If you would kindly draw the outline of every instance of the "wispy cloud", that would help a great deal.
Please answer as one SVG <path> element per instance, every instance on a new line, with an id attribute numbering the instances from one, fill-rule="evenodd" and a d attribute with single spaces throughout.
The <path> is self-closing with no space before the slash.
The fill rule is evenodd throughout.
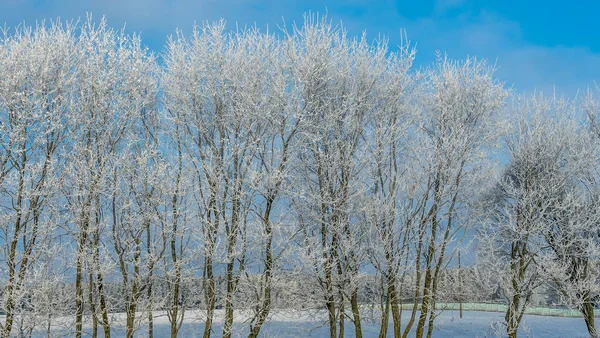
<path id="1" fill-rule="evenodd" d="M 462 58 L 468 55 L 485 58 L 498 66 L 497 75 L 509 85 L 514 86 L 517 91 L 527 91 L 540 90 L 546 92 L 556 90 L 571 96 L 576 94 L 579 89 L 584 89 L 600 77 L 600 55 L 584 47 L 559 46 L 543 46 L 527 43 L 523 38 L 523 32 L 519 23 L 505 19 L 483 11 L 474 17 L 463 19 L 453 26 L 447 23 L 432 19 L 423 19 L 413 23 L 412 27 L 406 27 L 410 35 L 412 29 L 420 46 L 422 57 L 428 60 L 436 49 L 448 53 L 449 57 Z"/>
<path id="2" fill-rule="evenodd" d="M 400 43 L 400 30 L 405 29 L 410 39 L 418 45 L 418 65 L 427 65 L 434 60 L 436 50 L 447 52 L 450 57 L 463 58 L 468 55 L 486 58 L 498 66 L 497 76 L 518 91 L 550 90 L 554 88 L 572 95 L 600 78 L 600 55 L 585 47 L 536 45 L 526 41 L 522 25 L 492 12 L 481 10 L 473 11 L 465 0 L 434 0 L 426 15 L 404 16 L 402 4 L 388 0 L 372 2 L 363 0 L 339 1 L 325 3 L 315 0 L 291 3 L 273 0 L 106 0 L 102 1 L 88 0 L 0 0 L 0 21 L 12 26 L 24 21 L 33 25 L 37 19 L 60 17 L 64 19 L 84 17 L 86 12 L 93 12 L 95 19 L 105 14 L 113 27 L 121 27 L 126 23 L 130 31 L 141 32 L 144 41 L 154 49 L 160 51 L 168 36 L 174 33 L 177 27 L 188 31 L 195 22 L 212 21 L 225 18 L 233 29 L 236 22 L 243 26 L 255 23 L 260 27 L 270 26 L 272 30 L 285 19 L 288 25 L 295 21 L 301 21 L 304 12 L 311 11 L 323 13 L 327 11 L 334 22 L 342 21 L 351 34 L 358 35 L 365 29 L 370 38 L 376 38 L 381 33 L 388 37 L 392 46 Z"/>

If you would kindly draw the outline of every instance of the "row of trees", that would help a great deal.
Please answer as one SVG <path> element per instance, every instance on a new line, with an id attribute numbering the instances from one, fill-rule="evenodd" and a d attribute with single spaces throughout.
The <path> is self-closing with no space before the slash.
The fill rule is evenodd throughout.
<path id="1" fill-rule="evenodd" d="M 573 102 L 538 96 L 509 103 L 510 92 L 493 77 L 493 68 L 476 58 L 454 61 L 440 56 L 432 67 L 412 72 L 415 50 L 406 45 L 391 53 L 386 42 L 349 38 L 323 18 L 307 17 L 303 26 L 268 35 L 255 29 L 228 33 L 223 22 L 196 27 L 189 37 L 179 33 L 169 41 L 160 61 L 141 45 L 140 37 L 111 29 L 104 23 L 54 24 L 5 31 L 0 43 L 0 264 L 2 337 L 39 330 L 43 322 L 49 335 L 59 322 L 67 325 L 78 338 L 86 333 L 110 337 L 112 326 L 125 325 L 127 338 L 139 333 L 153 337 L 155 311 L 166 311 L 172 337 L 176 337 L 189 308 L 203 309 L 204 338 L 215 333 L 216 308 L 224 307 L 223 337 L 232 337 L 236 310 L 250 310 L 248 337 L 257 337 L 275 305 L 282 304 L 281 285 L 295 278 L 313 286 L 301 294 L 302 303 L 324 307 L 332 337 L 342 337 L 348 325 L 361 338 L 365 303 L 380 303 L 381 338 L 386 337 L 391 319 L 394 337 L 407 337 L 412 328 L 418 337 L 432 337 L 438 301 L 451 263 L 463 240 L 478 237 L 477 277 L 493 270 L 493 282 L 477 286 L 501 290 L 510 306 L 506 315 L 507 333 L 516 337 L 518 325 L 536 287 L 550 283 L 562 293 L 564 304 L 580 309 L 594 337 L 593 300 L 598 294 L 598 133 L 595 117 L 600 108 L 592 96 Z M 365 299 L 365 280 L 378 279 L 378 299 Z M 402 326 L 402 299 L 412 302 L 409 320 Z M 116 323 L 110 314 L 125 311 L 126 323 Z"/>

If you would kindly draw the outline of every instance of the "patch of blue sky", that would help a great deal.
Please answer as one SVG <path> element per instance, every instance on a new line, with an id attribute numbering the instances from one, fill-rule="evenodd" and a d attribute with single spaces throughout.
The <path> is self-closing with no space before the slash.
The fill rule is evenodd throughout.
<path id="1" fill-rule="evenodd" d="M 403 28 L 418 50 L 416 67 L 429 65 L 435 58 L 436 51 L 447 53 L 450 58 L 463 58 L 469 55 L 487 59 L 497 66 L 497 77 L 519 93 L 541 91 L 549 94 L 555 91 L 570 97 L 592 85 L 600 76 L 600 31 L 597 27 L 597 15 L 600 11 L 600 2 L 588 1 L 561 1 L 477 0 L 378 1 L 356 0 L 342 1 L 219 0 L 0 0 L 0 23 L 13 27 L 23 22 L 32 26 L 38 21 L 57 18 L 68 19 L 85 18 L 86 12 L 91 12 L 96 19 L 105 15 L 111 27 L 122 27 L 125 23 L 129 32 L 141 32 L 144 44 L 157 53 L 163 52 L 168 34 L 173 35 L 178 27 L 188 33 L 194 23 L 211 22 L 224 18 L 231 29 L 255 25 L 264 30 L 277 31 L 284 18 L 288 27 L 294 22 L 300 23 L 307 11 L 326 13 L 336 23 L 341 21 L 351 35 L 357 36 L 366 30 L 369 39 L 376 39 L 380 34 L 388 37 L 391 46 L 398 46 Z"/>

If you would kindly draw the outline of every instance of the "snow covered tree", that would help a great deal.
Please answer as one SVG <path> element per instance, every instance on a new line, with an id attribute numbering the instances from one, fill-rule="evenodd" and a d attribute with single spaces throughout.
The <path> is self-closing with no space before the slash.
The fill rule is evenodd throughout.
<path id="1" fill-rule="evenodd" d="M 3 292 L 0 308 L 5 315 L 0 326 L 0 336 L 10 337 L 16 316 L 23 320 L 31 306 L 30 299 L 32 289 L 36 284 L 31 279 L 32 274 L 38 274 L 38 257 L 45 256 L 53 249 L 53 239 L 59 234 L 60 208 L 57 196 L 63 174 L 66 137 L 73 110 L 75 75 L 73 70 L 79 62 L 75 50 L 74 26 L 56 21 L 48 26 L 42 25 L 35 28 L 20 27 L 10 36 L 5 30 L 0 42 L 0 100 L 0 245 L 0 286 Z"/>
<path id="2" fill-rule="evenodd" d="M 549 279 L 556 284 L 568 301 L 586 314 L 586 303 L 591 306 L 590 282 L 594 283 L 593 262 L 597 254 L 597 190 L 593 185 L 597 172 L 598 145 L 578 123 L 576 105 L 569 101 L 553 98 L 533 97 L 515 105 L 517 123 L 506 139 L 509 163 L 495 186 L 489 193 L 482 206 L 487 210 L 480 240 L 480 255 L 496 267 L 495 272 L 508 306 L 505 318 L 508 337 L 516 337 L 520 322 L 536 288 Z M 591 336 L 595 334 L 588 314 L 586 320 Z"/>
<path id="3" fill-rule="evenodd" d="M 415 215 L 408 210 L 414 201 L 409 198 L 414 183 L 408 178 L 412 163 L 408 144 L 411 137 L 410 127 L 414 113 L 410 106 L 414 103 L 417 80 L 408 73 L 416 52 L 407 45 L 402 47 L 399 55 L 388 60 L 387 70 L 380 85 L 376 89 L 377 101 L 373 113 L 374 117 L 368 129 L 368 147 L 372 155 L 369 172 L 365 176 L 371 188 L 367 193 L 364 202 L 367 206 L 362 217 L 366 223 L 370 225 L 367 250 L 370 262 L 379 273 L 383 280 L 381 284 L 383 299 L 381 306 L 381 320 L 379 338 L 387 337 L 390 310 L 394 327 L 393 331 L 396 338 L 401 336 L 401 320 L 400 297 L 405 274 L 411 269 L 408 262 L 410 252 L 409 243 L 413 229 L 412 224 Z"/>
<path id="4" fill-rule="evenodd" d="M 164 185 L 170 181 L 166 177 L 167 166 L 158 149 L 158 129 L 156 125 L 158 120 L 152 112 L 146 112 L 149 114 L 138 121 L 137 131 L 131 136 L 127 151 L 117 159 L 112 169 L 112 177 L 108 179 L 111 186 L 111 194 L 108 208 L 111 216 L 110 235 L 113 253 L 121 275 L 124 307 L 126 315 L 126 336 L 132 337 L 137 325 L 140 310 L 148 310 L 149 336 L 153 336 L 153 300 L 152 287 L 155 276 L 155 271 L 166 250 L 166 215 L 164 211 L 169 205 L 168 189 Z"/>
<path id="5" fill-rule="evenodd" d="M 189 42 L 181 35 L 170 41 L 163 84 L 167 99 L 166 104 L 175 127 L 180 133 L 174 136 L 181 140 L 181 150 L 186 152 L 186 167 L 191 170 L 194 189 L 199 237 L 203 249 L 199 252 L 203 259 L 203 285 L 207 310 L 204 337 L 210 337 L 217 293 L 215 271 L 218 264 L 224 267 L 226 281 L 224 337 L 230 337 L 234 318 L 235 298 L 241 276 L 245 269 L 248 250 L 248 225 L 254 221 L 261 222 L 261 217 L 269 217 L 269 211 L 264 210 L 261 215 L 251 211 L 257 195 L 255 180 L 260 171 L 269 166 L 265 160 L 266 153 L 258 154 L 262 150 L 268 150 L 262 142 L 267 141 L 272 134 L 266 134 L 266 127 L 277 127 L 270 118 L 284 117 L 285 104 L 281 102 L 285 89 L 285 83 L 280 78 L 286 70 L 278 67 L 278 52 L 274 37 L 252 30 L 229 34 L 224 33 L 224 22 L 195 29 Z M 274 199 L 278 192 L 272 189 L 266 199 Z M 262 219 L 268 225 L 272 220 Z M 277 168 L 273 175 L 278 175 Z"/>
<path id="6" fill-rule="evenodd" d="M 263 86 L 255 95 L 258 100 L 251 108 L 257 115 L 257 123 L 264 127 L 264 131 L 257 143 L 252 174 L 249 180 L 254 196 L 251 208 L 253 216 L 246 230 L 248 249 L 246 268 L 246 276 L 259 274 L 259 278 L 247 286 L 253 290 L 250 303 L 253 313 L 250 323 L 250 338 L 256 338 L 267 319 L 274 302 L 274 291 L 291 254 L 293 254 L 291 242 L 295 228 L 284 224 L 294 220 L 288 216 L 289 212 L 286 206 L 289 196 L 290 186 L 295 183 L 290 164 L 293 150 L 302 122 L 302 109 L 299 103 L 299 96 L 294 75 L 294 47 L 269 37 L 252 43 L 260 43 L 261 49 L 255 52 L 255 59 L 261 53 L 268 53 L 270 57 L 249 60 L 256 69 Z"/>
<path id="7" fill-rule="evenodd" d="M 580 102 L 534 96 L 511 105 L 504 121 L 499 116 L 509 92 L 494 77 L 494 68 L 477 59 L 451 60 L 440 55 L 431 67 L 412 72 L 415 51 L 405 44 L 392 51 L 385 39 L 349 38 L 343 26 L 333 26 L 326 17 L 307 15 L 303 24 L 273 34 L 253 28 L 229 32 L 224 21 L 196 26 L 188 37 L 180 32 L 168 40 L 161 64 L 142 44 L 140 36 L 109 28 L 104 19 L 6 30 L 0 42 L 0 337 L 38 333 L 106 336 L 123 327 L 126 336 L 155 335 L 155 315 L 165 312 L 171 337 L 177 337 L 190 312 L 204 322 L 203 338 L 212 336 L 223 311 L 223 337 L 232 338 L 240 317 L 247 318 L 241 333 L 258 338 L 276 307 L 324 315 L 331 338 L 343 337 L 347 330 L 362 338 L 364 323 L 373 318 L 380 324 L 379 337 L 432 336 L 440 302 L 456 299 L 454 283 L 478 293 L 470 298 L 492 299 L 491 283 L 473 281 L 488 274 L 509 306 L 505 315 L 507 335 L 514 337 L 535 291 L 553 293 L 554 300 L 581 312 L 591 337 L 598 337 L 592 309 L 600 294 L 600 200 L 598 102 L 593 91 Z M 478 266 L 455 270 L 452 265 L 462 239 L 473 231 L 478 226 Z M 410 315 L 402 329 L 402 299 L 411 302 Z M 495 178 L 493 159 L 509 162 Z M 505 155 L 495 154 L 497 146 L 504 146 Z M 513 123 L 502 144 L 499 137 Z"/>
<path id="8" fill-rule="evenodd" d="M 109 312 L 114 311 L 105 292 L 105 275 L 112 272 L 109 243 L 104 237 L 110 235 L 105 231 L 110 225 L 116 226 L 110 216 L 110 202 L 113 198 L 115 167 L 120 156 L 126 153 L 133 138 L 132 128 L 142 116 L 150 111 L 155 103 L 156 86 L 151 74 L 155 66 L 154 60 L 141 46 L 139 37 L 125 35 L 123 31 L 118 32 L 108 28 L 103 18 L 97 25 L 89 17 L 86 24 L 81 26 L 78 33 L 76 54 L 78 58 L 75 82 L 75 104 L 70 115 L 73 126 L 69 131 L 68 164 L 65 174 L 64 196 L 66 200 L 70 225 L 77 244 L 77 258 L 75 275 L 76 337 L 82 336 L 84 305 L 87 297 L 93 321 L 93 336 L 97 335 L 98 323 L 102 326 L 105 336 L 110 338 L 110 325 Z M 83 289 L 87 274 L 87 294 Z"/>
<path id="9" fill-rule="evenodd" d="M 366 140 L 369 136 L 367 130 L 380 105 L 395 104 L 394 99 L 399 95 L 398 88 L 404 84 L 393 84 L 386 76 L 387 71 L 407 71 L 406 55 L 387 54 L 387 45 L 382 42 L 371 46 L 365 38 L 350 40 L 343 28 L 337 29 L 326 22 L 327 18 L 307 17 L 304 26 L 295 29 L 292 39 L 296 39 L 296 54 L 293 63 L 298 89 L 301 95 L 303 122 L 294 158 L 294 173 L 297 180 L 292 189 L 295 212 L 302 236 L 296 239 L 305 250 L 306 271 L 312 271 L 319 284 L 328 314 L 330 336 L 343 335 L 346 316 L 351 320 L 357 337 L 362 337 L 361 319 L 358 298 L 360 271 L 365 263 L 365 241 L 368 230 L 365 222 L 361 221 L 368 182 L 365 178 L 367 164 L 370 159 Z M 394 86 L 389 93 L 390 97 L 383 98 L 386 84 Z M 346 304 L 350 304 L 350 315 L 346 314 Z M 395 79 L 401 78 L 403 74 L 398 74 Z"/>
<path id="10" fill-rule="evenodd" d="M 493 146 L 498 135 L 497 114 L 508 94 L 502 84 L 493 78 L 494 69 L 485 62 L 470 58 L 463 61 L 453 61 L 440 56 L 434 67 L 426 71 L 424 87 L 420 99 L 420 108 L 415 119 L 414 136 L 411 146 L 415 176 L 415 203 L 409 214 L 419 216 L 415 221 L 416 233 L 414 250 L 416 277 L 415 291 L 423 288 L 419 319 L 416 330 L 416 337 L 421 338 L 427 325 L 427 338 L 431 337 L 435 315 L 435 305 L 440 274 L 454 254 L 448 252 L 456 242 L 456 236 L 466 223 L 468 206 L 481 191 L 480 184 L 488 175 L 485 163 L 488 149 Z M 419 294 L 415 294 L 413 308 L 409 322 L 403 334 L 405 338 L 414 322 Z"/>

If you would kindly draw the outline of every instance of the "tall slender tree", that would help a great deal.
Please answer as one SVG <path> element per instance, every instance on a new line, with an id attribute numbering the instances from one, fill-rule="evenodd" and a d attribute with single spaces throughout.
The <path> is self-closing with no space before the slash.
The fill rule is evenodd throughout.
<path id="1" fill-rule="evenodd" d="M 480 189 L 477 185 L 482 174 L 487 174 L 480 162 L 486 158 L 486 148 L 493 144 L 498 135 L 497 130 L 497 114 L 507 95 L 502 84 L 493 78 L 494 69 L 485 62 L 470 58 L 463 61 L 455 61 L 439 56 L 435 66 L 427 72 L 425 86 L 420 100 L 422 107 L 418 116 L 418 134 L 415 135 L 418 164 L 423 174 L 421 182 L 427 184 L 421 191 L 425 194 L 421 211 L 421 218 L 418 222 L 418 237 L 413 241 L 417 244 L 415 269 L 423 273 L 423 291 L 421 299 L 419 320 L 416 329 L 416 337 L 421 338 L 424 334 L 427 326 L 427 338 L 432 336 L 435 313 L 435 307 L 441 271 L 452 256 L 451 243 L 455 241 L 455 236 L 464 223 L 463 211 Z M 414 319 L 415 313 L 414 308 L 403 336 L 407 335 Z M 419 290 L 421 281 L 417 274 L 415 289 Z"/>
<path id="2" fill-rule="evenodd" d="M 0 42 L 0 71 L 3 75 L 0 79 L 0 215 L 0 243 L 3 247 L 0 251 L 0 285 L 3 297 L 0 306 L 4 315 L 0 330 L 1 337 L 10 337 L 16 316 L 26 317 L 27 297 L 31 296 L 30 281 L 40 255 L 53 246 L 52 240 L 58 231 L 59 220 L 57 195 L 64 169 L 65 144 L 73 109 L 75 74 L 74 70 L 79 62 L 76 52 L 74 26 L 56 21 L 47 26 L 43 25 L 36 28 L 19 28 L 10 36 L 5 30 Z"/>
<path id="3" fill-rule="evenodd" d="M 304 124 L 296 153 L 295 174 L 298 182 L 294 187 L 294 203 L 302 236 L 300 240 L 312 270 L 321 288 L 325 306 L 327 310 L 331 337 L 344 337 L 346 316 L 353 322 L 356 337 L 362 337 L 362 330 L 358 294 L 359 271 L 365 262 L 364 246 L 367 229 L 365 223 L 358 221 L 367 184 L 363 178 L 368 159 L 366 142 L 367 126 L 371 123 L 379 103 L 380 86 L 386 84 L 384 75 L 389 64 L 394 62 L 396 55 L 388 56 L 387 45 L 382 42 L 372 47 L 363 35 L 362 39 L 349 40 L 343 28 L 338 29 L 329 24 L 326 17 L 321 18 L 308 16 L 302 28 L 297 28 L 292 38 L 297 40 L 296 76 L 300 85 Z M 346 304 L 350 304 L 350 316 L 346 312 Z"/>
<path id="4" fill-rule="evenodd" d="M 90 17 L 80 30 L 77 43 L 77 53 L 79 60 L 77 68 L 75 105 L 70 118 L 76 127 L 70 129 L 69 140 L 68 166 L 65 173 L 67 182 L 64 192 L 73 232 L 77 243 L 77 257 L 75 277 L 76 325 L 76 336 L 80 337 L 83 333 L 83 318 L 86 296 L 84 283 L 87 275 L 87 297 L 93 320 L 93 335 L 97 336 L 98 324 L 102 326 L 105 337 L 110 337 L 110 304 L 105 288 L 105 275 L 111 268 L 104 259 L 110 252 L 103 237 L 109 235 L 105 231 L 110 223 L 109 203 L 113 198 L 111 181 L 115 173 L 113 169 L 118 161 L 118 157 L 126 152 L 132 139 L 131 130 L 143 113 L 154 104 L 156 89 L 150 73 L 154 66 L 154 59 L 141 47 L 139 37 L 125 35 L 123 31 L 118 32 L 108 28 L 104 18 L 96 25 Z"/>
<path id="5" fill-rule="evenodd" d="M 412 162 L 409 156 L 408 141 L 411 137 L 410 127 L 413 115 L 410 110 L 415 98 L 414 94 L 417 89 L 417 79 L 408 73 L 416 52 L 407 45 L 398 57 L 389 60 L 388 70 L 382 85 L 378 87 L 376 107 L 368 141 L 372 157 L 370 169 L 365 179 L 370 181 L 371 189 L 367 194 L 368 198 L 364 203 L 370 206 L 365 209 L 364 220 L 371 225 L 369 240 L 369 259 L 374 268 L 381 274 L 382 281 L 381 285 L 383 298 L 379 338 L 387 337 L 389 317 L 390 311 L 392 315 L 394 337 L 401 337 L 401 312 L 400 298 L 403 281 L 408 269 L 409 245 L 411 238 L 413 220 L 416 215 L 410 210 L 415 201 L 410 198 L 414 184 L 410 181 L 409 168 Z"/>

